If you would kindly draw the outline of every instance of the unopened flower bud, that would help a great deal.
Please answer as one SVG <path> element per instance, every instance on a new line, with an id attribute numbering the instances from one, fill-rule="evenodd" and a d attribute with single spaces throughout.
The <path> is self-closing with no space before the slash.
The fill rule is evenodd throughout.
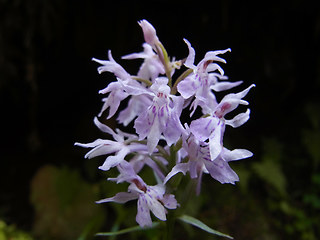
<path id="1" fill-rule="evenodd" d="M 156 31 L 154 27 L 146 20 L 142 20 L 138 22 L 141 27 L 143 31 L 145 42 L 152 46 L 154 48 L 157 42 L 159 42 L 159 40 L 156 34 Z"/>

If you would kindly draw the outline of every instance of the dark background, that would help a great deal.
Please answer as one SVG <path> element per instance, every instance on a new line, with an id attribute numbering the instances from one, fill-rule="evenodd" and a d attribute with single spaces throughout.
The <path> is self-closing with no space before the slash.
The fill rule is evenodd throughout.
<path id="1" fill-rule="evenodd" d="M 281 1 L 276 3 L 256 1 L 250 4 L 244 4 L 239 1 L 150 1 L 146 2 L 122 1 L 84 1 L 0 0 L 0 83 L 1 141 L 0 218 L 27 231 L 31 230 L 34 211 L 29 201 L 30 181 L 40 167 L 50 163 L 56 166 L 67 166 L 86 172 L 82 149 L 73 147 L 74 141 L 89 142 L 98 137 L 99 133 L 94 127 L 92 119 L 101 109 L 101 96 L 96 93 L 114 79 L 109 75 L 98 75 L 96 71 L 97 64 L 91 61 L 92 57 L 107 59 L 107 50 L 111 49 L 115 59 L 126 67 L 129 73 L 135 74 L 138 68 L 137 62 L 132 63 L 120 60 L 121 56 L 134 52 L 141 52 L 143 36 L 137 21 L 147 19 L 157 30 L 158 36 L 170 55 L 180 59 L 188 56 L 187 48 L 182 39 L 188 39 L 196 51 L 196 62 L 200 61 L 207 51 L 231 48 L 232 52 L 225 55 L 228 64 L 222 66 L 231 81 L 244 80 L 241 90 L 254 82 L 257 87 L 251 90 L 247 97 L 252 112 L 250 121 L 243 127 L 230 131 L 230 142 L 232 146 L 250 149 L 256 156 L 240 163 L 249 168 L 253 161 L 260 162 L 266 147 L 264 139 L 272 139 L 281 144 L 284 154 L 279 164 L 287 180 L 288 201 L 303 207 L 302 194 L 311 185 L 311 176 L 319 173 L 317 153 L 313 154 L 315 147 L 309 151 L 307 145 L 319 143 L 317 135 L 314 140 L 302 140 L 303 128 L 318 134 L 320 67 L 319 45 L 320 41 L 320 9 L 314 5 L 301 0 L 291 1 L 288 5 Z M 250 194 L 258 199 L 268 198 L 269 192 L 262 179 L 255 181 L 254 176 L 250 188 Z"/>

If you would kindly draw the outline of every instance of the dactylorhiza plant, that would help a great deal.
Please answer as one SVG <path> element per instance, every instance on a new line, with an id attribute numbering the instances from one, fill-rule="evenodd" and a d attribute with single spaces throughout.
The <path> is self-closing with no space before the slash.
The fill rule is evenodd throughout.
<path id="1" fill-rule="evenodd" d="M 167 52 L 157 36 L 154 28 L 147 20 L 141 20 L 139 24 L 144 34 L 143 52 L 130 54 L 122 57 L 124 59 L 144 59 L 137 75 L 130 75 L 121 65 L 116 62 L 109 51 L 107 60 L 91 59 L 101 65 L 97 68 L 99 73 L 108 72 L 113 73 L 116 79 L 98 93 L 106 95 L 102 109 L 98 116 L 94 120 L 95 125 L 102 131 L 112 136 L 113 140 L 105 139 L 98 139 L 90 143 L 75 143 L 75 145 L 92 149 L 85 155 L 86 159 L 107 154 L 106 159 L 99 169 L 103 171 L 107 171 L 112 168 L 117 168 L 119 176 L 107 180 L 128 184 L 128 191 L 118 193 L 114 196 L 97 201 L 97 203 L 113 202 L 124 203 L 133 200 L 137 200 L 137 210 L 136 221 L 140 227 L 153 227 L 150 211 L 158 220 L 167 221 L 167 212 L 180 207 L 175 197 L 175 191 L 180 188 L 173 181 L 176 174 L 181 173 L 198 182 L 196 186 L 196 194 L 200 193 L 202 174 L 208 174 L 221 183 L 228 183 L 233 184 L 239 180 L 238 176 L 231 168 L 228 163 L 232 161 L 244 159 L 252 156 L 250 151 L 243 149 L 230 150 L 223 146 L 223 138 L 227 125 L 236 128 L 247 122 L 250 116 L 250 109 L 235 116 L 231 119 L 225 118 L 228 113 L 234 110 L 240 105 L 248 105 L 247 101 L 243 100 L 254 84 L 240 92 L 227 94 L 218 102 L 215 93 L 224 91 L 240 85 L 242 81 L 233 82 L 229 81 L 219 63 L 227 63 L 220 55 L 232 51 L 229 49 L 207 52 L 204 57 L 199 63 L 195 64 L 195 51 L 188 40 L 183 39 L 190 54 L 184 59 L 178 60 L 169 57 Z M 128 126 L 132 121 L 135 133 L 127 133 L 118 129 L 114 130 L 104 124 L 99 119 L 106 110 L 108 119 L 112 117 L 119 111 L 117 118 L 119 125 Z M 212 233 L 219 234 L 195 218 L 184 215 L 179 219 Z M 157 184 L 150 186 L 139 174 L 144 167 L 152 169 Z M 127 107 L 119 110 L 120 103 L 127 98 Z M 182 67 L 186 69 L 180 75 L 176 77 L 175 72 Z M 188 117 L 181 117 L 183 111 L 188 113 L 183 115 Z"/>

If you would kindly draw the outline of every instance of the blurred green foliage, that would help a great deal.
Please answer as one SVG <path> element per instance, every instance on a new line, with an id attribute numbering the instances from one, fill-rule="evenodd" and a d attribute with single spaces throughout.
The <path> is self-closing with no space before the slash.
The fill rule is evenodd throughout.
<path id="1" fill-rule="evenodd" d="M 32 236 L 28 233 L 20 230 L 18 229 L 13 225 L 8 225 L 3 221 L 0 220 L 0 240 L 33 240 Z"/>
<path id="2" fill-rule="evenodd" d="M 101 225 L 106 214 L 101 210 L 101 206 L 94 203 L 98 195 L 98 190 L 97 186 L 86 183 L 81 177 L 77 170 L 71 170 L 67 168 L 59 168 L 47 165 L 41 168 L 32 180 L 31 189 L 31 201 L 35 210 L 35 218 L 33 228 L 33 234 L 39 239 L 91 239 L 95 232 Z"/>

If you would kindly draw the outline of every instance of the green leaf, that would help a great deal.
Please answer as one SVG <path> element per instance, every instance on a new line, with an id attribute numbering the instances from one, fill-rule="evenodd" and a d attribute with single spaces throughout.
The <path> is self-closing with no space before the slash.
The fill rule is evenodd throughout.
<path id="1" fill-rule="evenodd" d="M 151 229 L 156 227 L 159 226 L 160 223 L 159 222 L 155 222 L 151 225 L 153 226 L 148 227 L 144 227 L 136 226 L 128 228 L 113 232 L 107 232 L 97 233 L 96 236 L 112 236 L 128 233 L 138 231 Z"/>
<path id="2" fill-rule="evenodd" d="M 271 160 L 266 158 L 264 161 L 254 163 L 252 166 L 254 171 L 258 174 L 260 178 L 261 178 L 266 182 L 275 188 L 280 194 L 285 195 L 286 193 L 286 179 L 284 174 L 282 171 L 280 164 Z"/>
<path id="3" fill-rule="evenodd" d="M 179 219 L 184 222 L 190 224 L 203 230 L 209 233 L 223 237 L 230 238 L 228 239 L 232 239 L 234 238 L 228 235 L 215 230 L 211 228 L 199 220 L 193 217 L 185 215 L 182 215 Z"/>

